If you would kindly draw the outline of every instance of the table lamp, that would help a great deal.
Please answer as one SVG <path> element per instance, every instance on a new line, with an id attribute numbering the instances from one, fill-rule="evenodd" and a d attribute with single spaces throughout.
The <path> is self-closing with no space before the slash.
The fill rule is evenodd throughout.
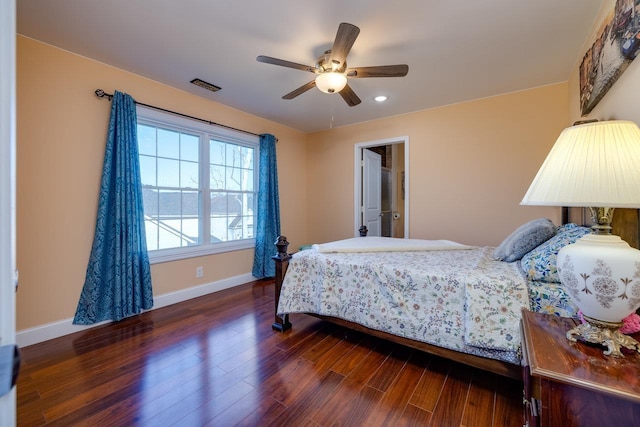
<path id="1" fill-rule="evenodd" d="M 562 285 L 582 312 L 585 322 L 567 332 L 567 338 L 575 342 L 577 337 L 583 341 L 605 345 L 604 355 L 622 357 L 621 346 L 640 352 L 640 343 L 619 331 L 623 319 L 640 307 L 640 251 L 631 247 L 619 237 L 611 234 L 611 224 L 614 208 L 640 208 L 640 130 L 634 122 L 618 120 L 588 122 L 567 128 L 562 132 L 542 165 L 521 203 L 525 205 L 576 207 L 587 207 L 594 223 L 591 233 L 564 247 L 558 252 L 557 267 Z"/>

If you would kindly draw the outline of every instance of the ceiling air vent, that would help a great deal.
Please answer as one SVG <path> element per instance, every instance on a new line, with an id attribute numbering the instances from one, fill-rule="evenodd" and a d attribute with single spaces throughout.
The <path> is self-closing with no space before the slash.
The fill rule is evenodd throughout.
<path id="1" fill-rule="evenodd" d="M 201 87 L 210 91 L 215 92 L 219 91 L 221 88 L 217 86 L 210 83 L 204 81 L 200 79 L 196 78 L 196 79 L 191 80 L 191 83 L 197 86 Z"/>

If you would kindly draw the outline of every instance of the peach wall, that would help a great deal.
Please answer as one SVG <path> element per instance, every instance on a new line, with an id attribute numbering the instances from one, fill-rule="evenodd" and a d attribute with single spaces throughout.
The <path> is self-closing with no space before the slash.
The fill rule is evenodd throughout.
<path id="1" fill-rule="evenodd" d="M 20 287 L 17 297 L 17 330 L 21 330 L 73 317 L 81 290 L 94 232 L 98 193 L 110 106 L 107 100 L 98 99 L 93 92 L 99 87 L 110 93 L 116 89 L 130 94 L 139 101 L 257 133 L 273 133 L 278 139 L 279 172 L 282 221 L 293 240 L 306 240 L 305 167 L 305 134 L 119 69 L 19 36 L 17 50 L 17 264 L 20 273 Z M 152 265 L 152 273 L 155 296 L 252 272 L 253 250 L 247 250 L 193 259 Z M 195 279 L 195 265 L 204 266 L 204 278 Z"/>
<path id="2" fill-rule="evenodd" d="M 529 219 L 546 216 L 558 223 L 561 215 L 558 208 L 518 206 L 520 201 L 555 140 L 568 121 L 568 96 L 566 83 L 534 89 L 330 130 L 310 135 L 308 149 L 308 236 L 311 243 L 353 237 L 353 169 L 354 145 L 358 143 L 407 135 L 409 139 L 409 233 L 411 238 L 450 239 L 473 245 L 496 245 L 517 226 Z"/>
<path id="3" fill-rule="evenodd" d="M 304 244 L 353 236 L 353 166 L 354 144 L 408 135 L 410 154 L 410 237 L 420 238 L 445 238 L 478 245 L 496 245 L 521 222 L 544 215 L 559 223 L 559 209 L 519 206 L 520 200 L 559 132 L 569 122 L 568 92 L 566 83 L 369 122 L 307 135 L 116 68 L 22 37 L 18 37 L 18 260 L 21 282 L 17 303 L 18 331 L 73 317 L 82 285 L 92 240 L 104 146 L 110 103 L 96 98 L 93 92 L 96 88 L 125 91 L 140 101 L 258 133 L 269 132 L 279 137 L 278 146 L 282 228 L 294 247 Z M 155 296 L 251 272 L 252 251 L 236 252 L 154 265 L 152 269 Z M 204 265 L 205 275 L 201 280 L 193 277 L 196 265 Z"/>

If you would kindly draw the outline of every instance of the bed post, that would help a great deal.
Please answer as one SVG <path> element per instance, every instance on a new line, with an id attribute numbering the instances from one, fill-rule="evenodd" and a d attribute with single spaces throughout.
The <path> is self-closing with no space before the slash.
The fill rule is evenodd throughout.
<path id="1" fill-rule="evenodd" d="M 276 330 L 280 332 L 284 332 L 290 329 L 292 325 L 289 321 L 289 315 L 286 314 L 280 318 L 277 313 L 278 304 L 282 285 L 291 255 L 286 252 L 289 244 L 285 236 L 279 236 L 275 243 L 277 250 L 277 254 L 271 258 L 275 261 L 275 305 L 274 309 L 275 321 L 272 325 L 272 329 Z"/>

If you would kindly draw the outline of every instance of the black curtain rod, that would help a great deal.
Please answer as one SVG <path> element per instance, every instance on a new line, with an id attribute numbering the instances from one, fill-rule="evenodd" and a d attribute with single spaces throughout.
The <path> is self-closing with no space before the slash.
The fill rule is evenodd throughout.
<path id="1" fill-rule="evenodd" d="M 225 125 L 207 120 L 191 116 L 177 112 L 154 106 L 135 101 L 136 104 L 146 107 L 172 114 L 186 118 L 206 123 L 210 125 L 217 126 L 232 130 L 237 131 L 256 136 L 261 136 L 255 133 Z M 96 96 L 101 98 L 106 97 L 111 101 L 114 95 L 106 93 L 101 89 L 96 89 L 95 92 Z"/>

